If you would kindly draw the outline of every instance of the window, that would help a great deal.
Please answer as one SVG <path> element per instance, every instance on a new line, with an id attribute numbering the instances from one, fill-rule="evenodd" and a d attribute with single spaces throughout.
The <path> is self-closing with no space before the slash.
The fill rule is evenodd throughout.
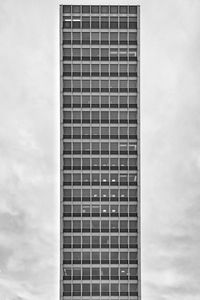
<path id="1" fill-rule="evenodd" d="M 137 44 L 137 33 L 135 32 L 129 32 L 129 44 Z"/>
<path id="2" fill-rule="evenodd" d="M 118 137 L 118 128 L 116 127 L 110 127 L 110 138 L 113 139 L 117 139 Z M 116 149 L 115 150 L 116 152 Z"/>
<path id="3" fill-rule="evenodd" d="M 92 286 L 92 296 L 100 296 L 100 284 L 97 284 L 93 283 Z M 94 273 L 94 275 L 92 275 L 94 279 L 99 278 L 97 275 L 97 273 Z"/>
<path id="4" fill-rule="evenodd" d="M 92 80 L 92 92 L 98 92 L 99 90 L 99 80 Z"/>
<path id="5" fill-rule="evenodd" d="M 100 269 L 98 268 L 92 268 L 92 279 L 95 280 L 99 280 L 100 278 Z M 99 288 L 99 284 L 97 284 L 98 286 Z"/>
<path id="6" fill-rule="evenodd" d="M 85 108 L 89 108 L 90 106 L 90 97 L 88 94 L 87 96 L 83 95 L 82 98 L 82 107 Z"/>
<path id="7" fill-rule="evenodd" d="M 94 29 L 98 29 L 99 27 L 99 18 L 97 17 L 92 17 L 91 20 L 91 28 Z"/>
<path id="8" fill-rule="evenodd" d="M 109 12 L 109 6 L 101 6 L 101 13 L 104 14 L 108 14 Z"/>
<path id="9" fill-rule="evenodd" d="M 118 159 L 116 158 L 111 158 L 110 160 L 110 164 L 111 170 L 118 170 Z"/>
<path id="10" fill-rule="evenodd" d="M 99 76 L 99 65 L 97 64 L 92 64 L 92 76 Z"/>
<path id="11" fill-rule="evenodd" d="M 111 32 L 110 35 L 110 44 L 113 45 L 118 44 L 118 32 Z"/>
<path id="12" fill-rule="evenodd" d="M 85 76 L 90 76 L 90 65 L 88 64 L 83 64 L 82 67 L 82 75 Z"/>
<path id="13" fill-rule="evenodd" d="M 101 160 L 101 169 L 104 170 L 109 170 L 109 158 L 107 157 L 102 157 Z M 104 154 L 109 153 L 108 148 L 109 150 L 109 145 L 108 143 L 104 143 L 106 144 L 105 146 L 102 142 L 101 147 L 101 153 Z M 106 149 L 107 147 L 107 151 Z"/>
<path id="14" fill-rule="evenodd" d="M 73 192 L 73 201 L 80 201 L 81 199 L 81 190 L 79 189 L 74 189 Z"/>
<path id="15" fill-rule="evenodd" d="M 109 28 L 109 18 L 107 17 L 101 17 L 101 27 L 102 29 L 106 29 Z"/>
<path id="16" fill-rule="evenodd" d="M 95 264 L 99 264 L 100 262 L 100 253 L 98 252 L 92 252 L 92 263 Z M 96 272 L 95 273 L 96 275 Z"/>
<path id="17" fill-rule="evenodd" d="M 91 51 L 92 60 L 99 60 L 99 53 L 100 53 L 98 48 L 92 48 Z"/>
<path id="18" fill-rule="evenodd" d="M 73 60 L 80 60 L 80 48 L 73 48 L 72 52 L 73 54 Z"/>
<path id="19" fill-rule="evenodd" d="M 80 44 L 80 33 L 78 32 L 74 32 L 72 33 L 73 35 L 73 44 Z"/>
<path id="20" fill-rule="evenodd" d="M 117 29 L 118 27 L 118 18 L 116 17 L 110 17 L 110 28 L 113 29 Z"/>
<path id="21" fill-rule="evenodd" d="M 108 251 L 106 252 L 101 252 L 101 264 L 108 264 L 109 262 L 109 252 Z"/>
<path id="22" fill-rule="evenodd" d="M 90 284 L 82 284 L 82 296 L 90 296 Z"/>
<path id="23" fill-rule="evenodd" d="M 71 33 L 69 32 L 63 32 L 63 44 L 71 44 Z"/>
<path id="24" fill-rule="evenodd" d="M 71 80 L 64 80 L 63 83 L 63 90 L 64 92 L 68 92 L 71 91 Z"/>
<path id="25" fill-rule="evenodd" d="M 82 91 L 85 92 L 90 92 L 90 80 L 83 80 L 82 83 Z"/>
<path id="26" fill-rule="evenodd" d="M 99 6 L 91 6 L 91 12 L 93 13 L 97 13 L 98 15 L 99 11 Z"/>
<path id="27" fill-rule="evenodd" d="M 83 48 L 82 51 L 82 59 L 85 60 L 90 60 L 90 49 L 88 48 Z"/>
<path id="28" fill-rule="evenodd" d="M 106 32 L 101 32 L 101 44 L 109 44 L 109 34 Z"/>
<path id="29" fill-rule="evenodd" d="M 111 64 L 110 67 L 110 76 L 118 76 L 118 65 L 116 64 Z"/>
<path id="30" fill-rule="evenodd" d="M 85 264 L 89 264 L 90 262 L 90 252 L 87 252 L 83 251 L 82 255 L 83 259 L 82 257 L 82 263 Z"/>
<path id="31" fill-rule="evenodd" d="M 90 44 L 90 33 L 88 32 L 82 32 L 82 44 Z"/>
<path id="32" fill-rule="evenodd" d="M 109 54 L 108 49 L 102 48 L 101 51 L 101 60 L 103 60 L 104 61 L 109 59 Z"/>
<path id="33" fill-rule="evenodd" d="M 109 80 L 101 80 L 101 92 L 108 92 L 109 90 Z"/>
<path id="34" fill-rule="evenodd" d="M 71 13 L 71 6 L 69 5 L 64 5 L 63 8 L 63 13 Z"/>
<path id="35" fill-rule="evenodd" d="M 92 95 L 92 107 L 97 107 L 95 108 L 99 107 L 99 96 L 96 96 Z"/>
<path id="36" fill-rule="evenodd" d="M 97 32 L 92 32 L 92 35 L 91 40 L 92 44 L 97 45 L 99 44 L 99 33 Z M 100 24 L 97 22 L 95 22 L 96 26 Z"/>
<path id="37" fill-rule="evenodd" d="M 120 32 L 120 44 L 127 44 L 127 32 Z"/>
<path id="38" fill-rule="evenodd" d="M 86 14 L 90 13 L 90 6 L 86 5 L 85 5 L 83 6 L 82 7 L 82 11 L 83 15 L 85 12 Z"/>
<path id="39" fill-rule="evenodd" d="M 110 12 L 114 14 L 117 14 L 118 12 L 118 6 L 110 6 Z"/>
<path id="40" fill-rule="evenodd" d="M 127 17 L 120 17 L 120 29 L 127 29 L 128 28 L 127 23 Z"/>
<path id="41" fill-rule="evenodd" d="M 99 127 L 92 127 L 92 138 L 95 138 L 93 139 L 98 138 L 99 138 Z"/>
<path id="42" fill-rule="evenodd" d="M 71 60 L 71 49 L 69 48 L 63 48 L 63 59 L 66 60 Z"/>

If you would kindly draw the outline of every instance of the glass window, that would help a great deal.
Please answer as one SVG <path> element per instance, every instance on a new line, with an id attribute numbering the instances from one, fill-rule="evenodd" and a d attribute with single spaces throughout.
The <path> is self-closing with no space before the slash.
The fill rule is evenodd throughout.
<path id="1" fill-rule="evenodd" d="M 110 35 L 110 40 L 111 44 L 117 44 L 118 42 L 118 32 L 111 32 Z"/>
<path id="2" fill-rule="evenodd" d="M 110 67 L 110 71 L 111 75 L 116 74 L 118 74 L 118 65 L 116 64 L 111 64 Z"/>
<path id="3" fill-rule="evenodd" d="M 82 67 L 82 72 L 85 73 L 90 73 L 90 65 L 88 64 L 83 64 Z"/>
<path id="4" fill-rule="evenodd" d="M 109 28 L 109 18 L 107 17 L 101 17 L 101 28 Z"/>
<path id="5" fill-rule="evenodd" d="M 97 32 L 92 32 L 92 34 L 91 38 L 92 44 L 99 44 L 99 33 Z M 94 26 L 98 26 L 97 29 L 99 26 L 99 22 L 94 22 L 93 21 L 92 26 L 96 25 Z"/>
<path id="6" fill-rule="evenodd" d="M 99 17 L 92 17 L 91 20 L 91 28 L 97 28 L 98 30 L 99 26 Z"/>
<path id="7" fill-rule="evenodd" d="M 82 6 L 82 13 L 90 13 L 90 6 L 89 5 L 86 5 Z"/>
<path id="8" fill-rule="evenodd" d="M 83 107 L 87 107 L 90 106 L 90 96 L 88 95 L 86 96 L 82 96 L 82 105 Z"/>
<path id="9" fill-rule="evenodd" d="M 92 91 L 96 92 L 99 91 L 99 80 L 92 80 L 91 84 L 92 82 Z"/>
<path id="10" fill-rule="evenodd" d="M 101 127 L 101 137 L 103 138 L 105 138 L 103 137 L 108 138 L 109 134 L 109 128 L 107 127 Z"/>
<path id="11" fill-rule="evenodd" d="M 101 51 L 101 57 L 105 58 L 109 58 L 108 57 L 109 54 L 108 49 L 106 49 L 102 48 Z"/>
<path id="12" fill-rule="evenodd" d="M 90 55 L 90 49 L 88 48 L 83 48 L 82 51 L 82 56 L 84 57 L 88 57 L 89 59 Z"/>
<path id="13" fill-rule="evenodd" d="M 96 6 L 91 6 L 91 12 L 93 13 L 97 13 L 98 15 L 99 11 L 99 6 L 94 5 Z"/>
<path id="14" fill-rule="evenodd" d="M 116 127 L 110 127 L 110 134 L 112 139 L 112 137 L 117 138 L 118 136 L 118 128 Z M 116 149 L 115 150 L 116 152 Z"/>
<path id="15" fill-rule="evenodd" d="M 127 44 L 127 32 L 120 32 L 120 44 Z"/>
<path id="16" fill-rule="evenodd" d="M 92 135 L 94 138 L 98 138 L 99 136 L 99 127 L 92 127 Z"/>
<path id="17" fill-rule="evenodd" d="M 108 14 L 109 12 L 109 6 L 101 6 L 101 13 L 104 14 Z"/>
<path id="18" fill-rule="evenodd" d="M 91 50 L 91 54 L 92 58 L 95 57 L 93 58 L 98 58 L 99 56 L 99 49 L 97 48 L 93 48 Z"/>
<path id="19" fill-rule="evenodd" d="M 101 32 L 101 43 L 104 44 L 108 44 L 109 42 L 109 36 L 108 32 Z"/>
<path id="20" fill-rule="evenodd" d="M 73 32 L 73 43 L 76 44 L 80 44 L 80 33 L 78 32 Z"/>
<path id="21" fill-rule="evenodd" d="M 109 263 L 109 252 L 101 252 L 101 263 Z"/>
<path id="22" fill-rule="evenodd" d="M 133 43 L 137 41 L 137 33 L 135 32 L 129 32 L 129 44 L 135 44 Z"/>
<path id="23" fill-rule="evenodd" d="M 83 259 L 83 263 L 84 261 L 85 263 L 90 262 L 90 252 L 85 252 L 85 250 L 82 254 Z M 87 240 L 85 244 L 88 244 L 88 242 Z"/>
<path id="24" fill-rule="evenodd" d="M 82 284 L 82 295 L 85 296 L 90 296 L 90 284 Z"/>
<path id="25" fill-rule="evenodd" d="M 90 42 L 90 33 L 88 32 L 82 32 L 82 43 L 85 44 L 89 44 Z"/>
<path id="26" fill-rule="evenodd" d="M 115 29 L 116 28 L 117 30 L 118 26 L 118 18 L 116 17 L 110 17 L 110 28 Z"/>
<path id="27" fill-rule="evenodd" d="M 92 64 L 92 74 L 94 74 L 98 75 L 99 73 L 99 64 Z"/>
<path id="28" fill-rule="evenodd" d="M 107 64 L 102 64 L 101 67 L 101 73 L 105 75 L 104 76 L 108 75 L 109 69 L 109 65 Z"/>
<path id="29" fill-rule="evenodd" d="M 117 14 L 118 12 L 118 6 L 110 6 L 110 12 L 114 14 Z"/>

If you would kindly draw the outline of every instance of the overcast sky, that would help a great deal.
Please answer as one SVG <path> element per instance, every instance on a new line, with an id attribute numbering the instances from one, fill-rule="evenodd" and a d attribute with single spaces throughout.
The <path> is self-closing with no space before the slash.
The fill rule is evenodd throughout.
<path id="1" fill-rule="evenodd" d="M 200 0 L 153 0 L 117 2 L 103 0 L 99 2 L 83 2 L 89 4 L 141 4 L 141 95 L 142 139 L 142 300 L 200 300 L 200 137 L 200 17 Z M 59 232 L 59 52 L 58 44 L 59 30 L 59 0 L 5 0 L 0 2 L 0 118 L 1 122 L 0 131 L 0 300 L 58 300 Z M 76 0 L 72 2 L 81 4 Z"/>

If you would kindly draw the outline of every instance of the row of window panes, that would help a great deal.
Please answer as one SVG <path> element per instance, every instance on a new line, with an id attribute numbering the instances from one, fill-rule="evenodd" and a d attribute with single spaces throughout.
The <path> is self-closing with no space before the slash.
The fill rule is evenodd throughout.
<path id="1" fill-rule="evenodd" d="M 72 76 L 70 75 L 77 76 L 99 76 L 101 73 L 101 76 L 119 76 L 117 75 L 124 76 L 135 76 L 137 73 L 137 64 L 108 64 L 64 64 L 63 67 L 63 74 L 66 76 Z"/>
<path id="2" fill-rule="evenodd" d="M 132 123 L 136 124 L 137 122 L 137 111 L 130 111 L 132 110 L 126 111 L 122 111 L 118 112 L 118 110 L 106 111 L 102 111 L 101 109 L 101 112 L 97 111 L 84 110 L 82 111 L 76 110 L 72 112 L 71 110 L 69 111 L 63 111 L 63 122 L 66 123 Z M 90 127 L 86 127 L 84 127 L 89 129 L 84 131 L 82 134 L 90 135 Z"/>
<path id="3" fill-rule="evenodd" d="M 128 19 L 127 17 L 121 17 L 119 22 L 117 17 L 111 17 L 109 23 L 109 18 L 107 17 L 101 17 L 100 21 L 98 17 L 92 17 L 91 22 L 89 17 L 82 17 L 82 21 L 77 17 L 72 20 L 74 21 L 71 21 L 71 17 L 67 18 L 68 17 L 64 17 L 63 26 L 64 29 L 75 28 L 90 29 L 88 28 L 96 29 L 100 29 L 98 28 L 105 29 L 132 29 L 137 29 L 137 22 L 133 19 L 136 19 L 132 17 Z"/>
<path id="4" fill-rule="evenodd" d="M 89 267 L 82 267 L 75 266 L 77 267 L 67 267 L 63 268 L 63 274 L 64 280 L 88 280 L 92 279 L 93 280 L 100 280 L 98 279 L 107 280 L 129 280 L 127 279 L 133 280 L 137 280 L 137 268 L 129 267 L 109 267 L 100 267 L 102 268 L 96 267 L 91 268 Z"/>
<path id="5" fill-rule="evenodd" d="M 67 57 L 91 57 L 89 56 L 96 57 L 103 57 L 116 56 L 120 55 L 125 56 L 129 55 L 130 56 L 136 56 L 137 50 L 136 48 L 112 48 L 91 47 L 85 48 L 76 48 L 78 47 L 72 48 L 73 47 L 68 48 L 64 47 L 63 50 L 63 55 Z"/>
<path id="6" fill-rule="evenodd" d="M 79 233 L 79 235 L 69 236 L 71 235 L 65 236 L 63 236 L 63 240 L 64 248 L 137 248 L 137 236 L 127 235 L 116 235 L 106 236 L 105 234 L 101 235 L 94 235 L 90 234 L 89 236 L 85 235 L 81 236 Z"/>
<path id="7" fill-rule="evenodd" d="M 103 204 L 102 205 L 98 204 L 93 204 L 87 203 L 89 204 L 83 204 L 82 206 L 79 204 L 69 205 L 64 205 L 63 208 L 64 216 L 70 217 L 72 216 L 77 217 L 81 217 L 81 216 L 85 217 L 90 216 L 101 217 L 99 216 L 105 217 L 103 216 L 108 217 L 108 216 L 112 217 L 116 217 L 121 216 L 121 217 L 136 216 L 137 212 L 137 205 L 130 205 L 120 204 L 122 205 L 114 204 L 107 205 Z"/>
<path id="8" fill-rule="evenodd" d="M 101 233 L 108 232 L 137 232 L 137 221 L 120 220 L 81 220 L 74 220 L 72 221 L 68 220 L 64 220 L 63 223 L 63 231 L 66 232 L 103 232 Z"/>
<path id="9" fill-rule="evenodd" d="M 88 14 L 92 13 L 97 14 L 101 13 L 102 14 L 110 14 L 108 13 L 115 14 L 119 14 L 117 13 L 124 14 L 137 14 L 137 6 L 99 6 L 97 5 L 93 6 L 85 5 L 81 6 L 77 5 L 64 5 L 63 8 L 63 13 L 68 13 L 66 14 L 74 13 L 78 14 L 82 13 L 84 14 Z"/>
<path id="10" fill-rule="evenodd" d="M 90 160 L 90 157 L 85 157 L 83 158 L 72 158 L 74 159 L 68 158 L 64 158 L 63 161 L 63 168 L 67 170 L 72 170 L 70 169 L 77 170 L 82 170 L 80 169 L 87 170 L 93 169 L 96 170 L 100 170 L 98 169 L 107 170 L 111 169 L 116 170 L 120 169 L 123 170 L 129 170 L 127 169 L 133 170 L 137 169 L 137 158 L 129 157 L 130 158 L 125 157 L 121 157 L 120 159 L 117 157 L 111 157 L 109 160 L 109 157 L 101 157 L 101 161 L 99 157 L 92 157 Z"/>
<path id="11" fill-rule="evenodd" d="M 96 296 L 110 296 L 108 295 L 115 296 L 137 296 L 138 294 L 137 289 L 138 291 L 138 284 L 136 283 L 91 283 L 93 284 L 88 283 L 84 284 L 85 283 L 73 283 L 75 284 L 68 283 L 64 283 L 63 286 L 63 295 L 66 296 Z"/>
<path id="12" fill-rule="evenodd" d="M 73 252 L 69 251 L 71 252 L 63 252 L 63 263 L 66 264 L 101 264 L 129 264 L 137 264 L 138 262 L 138 257 L 137 252 L 133 252 L 123 251 L 119 252 L 118 250 L 117 252 L 111 251 L 105 251 L 94 251 L 96 252 L 82 251 L 84 252 L 78 251 Z"/>
<path id="13" fill-rule="evenodd" d="M 130 142 L 110 142 L 110 153 L 113 154 L 120 154 L 124 155 L 131 154 L 136 154 L 137 152 L 137 144 L 135 141 L 134 143 Z M 89 142 L 83 142 L 79 141 L 81 142 L 64 142 L 63 145 L 63 150 L 64 154 L 79 154 L 89 152 L 90 154 L 90 150 L 92 151 L 91 147 Z"/>
<path id="14" fill-rule="evenodd" d="M 100 198 L 104 199 L 107 198 L 113 199 L 113 201 L 118 201 L 118 198 L 123 199 L 128 199 L 128 197 L 132 198 L 137 197 L 137 189 L 118 189 L 113 188 L 109 189 L 105 188 L 99 189 L 95 188 L 91 189 L 88 188 L 84 189 L 63 189 L 63 193 L 64 197 L 71 199 L 72 198 L 76 201 L 80 201 L 82 196 L 82 199 L 90 199 L 90 197 L 95 201 L 99 201 Z"/>
<path id="15" fill-rule="evenodd" d="M 89 92 L 104 92 L 109 93 L 107 92 L 115 93 L 119 91 L 119 92 L 124 93 L 129 93 L 127 92 L 136 93 L 137 91 L 137 81 L 135 80 L 119 80 L 121 81 L 115 80 L 104 80 L 91 80 L 91 83 L 90 80 L 72 80 L 74 81 L 68 80 L 64 80 L 63 83 L 63 92 L 84 92 L 82 93 Z"/>
<path id="16" fill-rule="evenodd" d="M 110 108 L 108 107 L 114 108 L 118 108 L 118 106 L 121 108 L 127 108 L 127 107 L 131 108 L 135 108 L 137 105 L 137 96 L 133 95 L 128 96 L 124 96 L 120 95 L 119 98 L 117 95 L 113 96 L 103 95 L 101 97 L 98 95 L 87 95 L 82 95 L 82 97 L 79 95 L 64 95 L 63 98 L 63 106 L 66 107 L 70 107 L 79 108 L 81 107 L 90 108 L 90 106 L 95 108 L 99 108 L 100 106 L 104 108 Z"/>
<path id="17" fill-rule="evenodd" d="M 137 175 L 135 174 L 120 174 L 114 173 L 108 174 L 110 173 L 104 173 L 100 175 L 99 173 L 94 173 L 90 174 L 88 173 L 84 174 L 76 173 L 72 174 L 68 174 L 64 173 L 63 177 L 63 181 L 64 185 L 87 185 L 85 186 L 92 185 L 103 185 L 101 186 L 109 185 L 113 186 L 124 185 L 137 185 Z"/>
<path id="18" fill-rule="evenodd" d="M 121 138 L 131 138 L 135 138 L 130 136 L 135 136 L 137 133 L 137 127 L 131 127 L 133 126 L 125 127 L 127 126 L 122 127 L 118 127 L 116 126 L 114 127 L 108 127 L 107 130 L 102 127 L 101 128 L 101 135 L 105 135 L 107 137 L 105 137 L 106 139 L 109 134 L 111 139 L 115 139 L 119 137 L 118 136 Z M 82 127 L 75 126 L 77 127 L 63 127 L 63 131 L 64 137 L 71 138 L 69 137 L 78 138 L 84 138 L 84 134 L 83 136 L 81 132 Z M 90 149 L 92 152 L 96 151 L 99 153 L 93 153 L 96 154 L 100 153 L 100 143 L 98 142 L 92 142 L 91 144 L 91 148 L 89 142 L 83 142 L 82 146 L 82 150 L 89 151 L 90 153 Z M 92 136 L 94 135 L 93 139 L 94 138 L 100 138 L 97 136 L 101 136 L 98 134 L 99 128 L 95 126 L 96 130 L 92 130 Z M 84 132 L 88 131 L 84 128 Z M 110 150 L 112 150 L 111 146 Z"/>
<path id="19" fill-rule="evenodd" d="M 63 43 L 64 45 L 71 44 L 79 45 L 80 44 L 89 44 L 116 45 L 120 44 L 121 45 L 128 45 L 126 44 L 133 45 L 137 45 L 137 32 L 117 32 L 119 31 L 113 32 L 104 32 L 98 33 L 100 32 L 93 32 L 91 33 L 87 31 L 88 32 L 71 32 L 67 31 L 69 32 L 63 32 Z"/>

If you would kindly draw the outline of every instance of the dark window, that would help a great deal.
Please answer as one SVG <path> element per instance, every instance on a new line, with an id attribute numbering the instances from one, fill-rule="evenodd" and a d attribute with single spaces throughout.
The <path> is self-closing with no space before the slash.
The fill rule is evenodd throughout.
<path id="1" fill-rule="evenodd" d="M 63 8 L 63 13 L 71 13 L 71 6 L 69 5 L 64 5 Z"/>
<path id="2" fill-rule="evenodd" d="M 108 14 L 109 12 L 109 6 L 101 6 L 101 13 L 104 14 Z"/>
<path id="3" fill-rule="evenodd" d="M 99 13 L 99 6 L 91 6 L 91 12 L 94 13 Z"/>
<path id="4" fill-rule="evenodd" d="M 90 6 L 86 5 L 82 6 L 82 13 L 90 13 Z"/>
<path id="5" fill-rule="evenodd" d="M 76 5 L 73 5 L 72 8 L 72 13 L 80 13 L 80 6 Z"/>

